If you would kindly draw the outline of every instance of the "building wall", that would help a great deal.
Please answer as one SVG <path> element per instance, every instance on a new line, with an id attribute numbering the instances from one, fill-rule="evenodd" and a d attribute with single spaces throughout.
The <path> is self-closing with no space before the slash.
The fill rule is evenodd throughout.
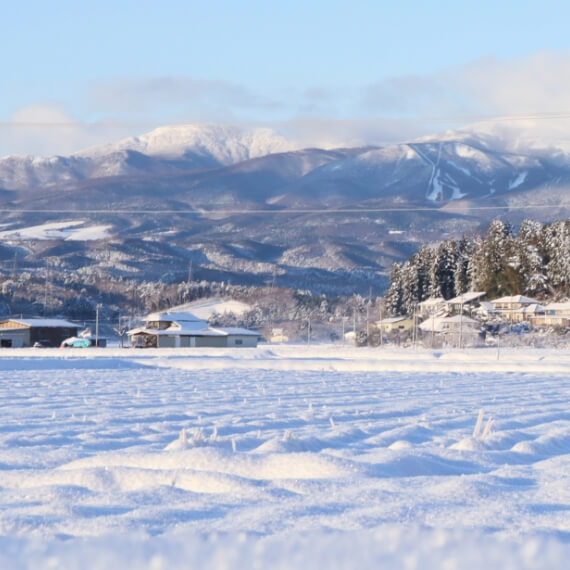
<path id="1" fill-rule="evenodd" d="M 257 347 L 258 337 L 253 335 L 231 335 L 227 337 L 227 347 Z"/>
<path id="2" fill-rule="evenodd" d="M 20 348 L 28 346 L 31 346 L 30 339 L 30 330 L 22 328 L 17 330 L 0 330 L 0 347 L 7 348 Z"/>
<path id="3" fill-rule="evenodd" d="M 157 340 L 157 346 L 160 348 L 172 348 L 176 347 L 177 344 L 175 336 L 158 335 Z"/>
<path id="4" fill-rule="evenodd" d="M 227 337 L 221 336 L 220 337 L 216 336 L 202 336 L 204 337 L 196 336 L 196 347 L 227 347 Z"/>
<path id="5" fill-rule="evenodd" d="M 51 346 L 55 347 L 59 347 L 62 341 L 70 337 L 77 335 L 77 327 L 35 327 L 24 326 L 16 324 L 12 327 L 9 322 L 4 322 L 0 328 L 0 346 L 10 346 L 16 348 L 33 346 L 34 343 L 39 341 L 46 342 Z"/>

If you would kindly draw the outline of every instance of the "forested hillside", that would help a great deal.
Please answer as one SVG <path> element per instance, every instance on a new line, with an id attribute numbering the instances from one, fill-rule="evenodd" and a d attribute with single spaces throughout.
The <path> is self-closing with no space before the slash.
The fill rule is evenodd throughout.
<path id="1" fill-rule="evenodd" d="M 392 315 L 411 314 L 416 304 L 430 297 L 441 297 L 449 299 L 467 291 L 486 291 L 489 299 L 508 295 L 525 294 L 539 299 L 558 300 L 570 295 L 570 220 L 556 222 L 544 225 L 536 221 L 524 220 L 516 234 L 509 223 L 496 219 L 491 222 L 485 235 L 463 236 L 460 240 L 451 239 L 434 246 L 424 245 L 404 263 L 395 263 L 392 268 L 389 287 L 385 299 L 387 312 Z"/>

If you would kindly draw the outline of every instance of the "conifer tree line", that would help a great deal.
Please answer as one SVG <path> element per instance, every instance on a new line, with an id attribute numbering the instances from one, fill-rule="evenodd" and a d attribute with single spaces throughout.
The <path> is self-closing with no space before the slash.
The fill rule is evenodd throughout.
<path id="1" fill-rule="evenodd" d="M 429 298 L 442 297 L 447 300 L 469 291 L 486 291 L 488 299 L 520 294 L 546 301 L 552 301 L 567 298 L 570 294 L 570 220 L 544 224 L 528 219 L 523 221 L 516 235 L 510 223 L 495 218 L 490 224 L 485 235 L 463 236 L 460 240 L 451 239 L 432 247 L 424 245 L 404 263 L 395 263 L 392 268 L 389 287 L 385 297 L 386 312 L 390 315 L 411 315 L 418 303 Z"/>

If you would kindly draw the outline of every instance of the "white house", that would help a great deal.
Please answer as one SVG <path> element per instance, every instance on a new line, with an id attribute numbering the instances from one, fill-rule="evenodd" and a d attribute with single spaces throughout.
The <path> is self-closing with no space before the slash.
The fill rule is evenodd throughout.
<path id="1" fill-rule="evenodd" d="M 465 315 L 460 315 L 462 314 L 449 317 L 439 317 L 433 316 L 428 318 L 419 325 L 420 330 L 426 333 L 444 340 L 445 343 L 454 346 L 465 346 L 475 344 L 479 342 L 481 331 L 481 326 L 479 322 Z"/>
<path id="2" fill-rule="evenodd" d="M 445 310 L 447 306 L 447 301 L 442 297 L 431 297 L 419 303 L 418 307 L 420 316 L 424 318 L 429 315 L 437 314 L 441 311 Z"/>
<path id="3" fill-rule="evenodd" d="M 521 295 L 515 295 L 502 297 L 491 301 L 495 313 L 513 322 L 529 321 L 531 317 L 544 313 L 544 309 L 537 300 Z"/>
<path id="4" fill-rule="evenodd" d="M 486 296 L 486 292 L 475 292 L 469 291 L 447 301 L 447 307 L 448 311 L 454 314 L 458 314 L 461 312 L 470 312 L 477 307 L 482 299 Z"/>
<path id="5" fill-rule="evenodd" d="M 543 306 L 543 314 L 532 315 L 529 320 L 533 327 L 555 327 L 570 328 L 570 302 L 566 301 L 567 302 L 550 303 Z"/>
<path id="6" fill-rule="evenodd" d="M 152 347 L 168 348 L 185 347 L 256 347 L 260 336 L 258 332 L 240 328 L 232 328 L 210 327 L 207 322 L 199 319 L 191 313 L 175 312 L 166 311 L 149 314 L 144 320 L 143 325 L 127 332 L 132 346 L 141 348 Z"/>

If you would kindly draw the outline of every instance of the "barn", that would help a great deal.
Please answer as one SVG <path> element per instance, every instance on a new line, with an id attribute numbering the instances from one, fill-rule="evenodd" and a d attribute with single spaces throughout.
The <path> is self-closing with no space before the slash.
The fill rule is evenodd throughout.
<path id="1" fill-rule="evenodd" d="M 15 348 L 28 347 L 36 345 L 58 347 L 64 339 L 77 335 L 78 325 L 62 319 L 31 318 L 29 319 L 9 319 L 0 321 L 0 347 L 5 348 Z"/>

